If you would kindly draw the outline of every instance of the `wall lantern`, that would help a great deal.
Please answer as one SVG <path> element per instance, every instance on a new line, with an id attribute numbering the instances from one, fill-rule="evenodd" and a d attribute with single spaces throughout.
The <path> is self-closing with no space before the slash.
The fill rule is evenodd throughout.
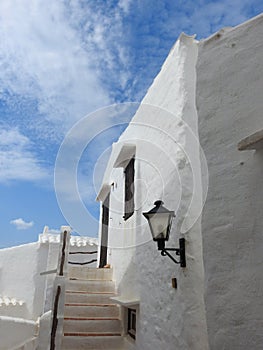
<path id="1" fill-rule="evenodd" d="M 158 248 L 161 252 L 161 256 L 167 256 L 176 263 L 182 267 L 186 267 L 185 248 L 185 239 L 180 237 L 179 242 L 179 248 L 165 248 L 165 241 L 168 241 L 173 217 L 175 217 L 174 211 L 170 211 L 163 206 L 163 201 L 159 200 L 154 203 L 155 207 L 148 212 L 144 213 L 143 214 L 148 221 L 153 239 L 153 241 L 157 241 Z M 179 261 L 175 260 L 171 254 L 167 251 L 174 251 L 177 256 L 181 257 Z"/>

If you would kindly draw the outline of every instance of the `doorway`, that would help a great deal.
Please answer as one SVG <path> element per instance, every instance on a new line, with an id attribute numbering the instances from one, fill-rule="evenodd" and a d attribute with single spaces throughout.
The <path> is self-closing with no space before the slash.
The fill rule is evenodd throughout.
<path id="1" fill-rule="evenodd" d="M 107 255 L 108 241 L 108 237 L 109 217 L 109 210 L 110 198 L 110 194 L 108 194 L 108 195 L 104 201 L 102 207 L 102 225 L 101 242 L 100 259 L 99 268 L 103 268 L 107 263 Z"/>

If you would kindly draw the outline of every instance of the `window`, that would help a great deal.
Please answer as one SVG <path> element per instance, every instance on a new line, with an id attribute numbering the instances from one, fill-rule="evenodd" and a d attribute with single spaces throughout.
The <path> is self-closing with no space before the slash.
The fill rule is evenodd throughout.
<path id="1" fill-rule="evenodd" d="M 127 333 L 134 339 L 136 339 L 136 311 L 137 310 L 128 308 L 128 326 Z"/>
<path id="2" fill-rule="evenodd" d="M 134 162 L 134 158 L 132 158 L 129 162 L 124 171 L 125 177 L 125 201 L 124 216 L 124 220 L 126 220 L 132 216 L 134 212 Z"/>

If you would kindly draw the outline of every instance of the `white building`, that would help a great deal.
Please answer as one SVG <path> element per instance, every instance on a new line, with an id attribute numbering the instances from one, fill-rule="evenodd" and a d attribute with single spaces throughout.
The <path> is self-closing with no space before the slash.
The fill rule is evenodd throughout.
<path id="1" fill-rule="evenodd" d="M 117 143 L 113 144 L 112 151 L 98 198 L 101 203 L 101 226 L 99 236 L 99 266 L 111 265 L 112 269 L 94 269 L 97 265 L 93 261 L 93 269 L 68 267 L 68 262 L 77 262 L 75 255 L 83 254 L 79 263 L 86 263 L 85 254 L 96 254 L 97 242 L 88 238 L 69 238 L 69 227 L 62 228 L 61 237 L 50 235 L 46 229 L 37 243 L 0 250 L 0 350 L 98 349 L 117 350 L 208 350 L 261 350 L 263 342 L 263 308 L 262 229 L 263 111 L 263 14 L 235 28 L 227 28 L 200 42 L 184 34 L 180 36 L 129 125 Z M 178 248 L 179 238 L 186 238 L 186 268 L 175 264 L 169 257 L 161 255 L 152 239 L 148 223 L 142 214 L 149 211 L 156 200 L 162 200 L 167 208 L 176 213 L 167 247 Z"/>
<path id="2" fill-rule="evenodd" d="M 101 267 L 106 263 L 112 265 L 119 296 L 115 300 L 122 306 L 125 323 L 125 332 L 133 336 L 136 332 L 136 341 L 129 337 L 131 349 L 189 350 L 222 349 L 241 350 L 246 349 L 261 350 L 263 342 L 263 305 L 262 301 L 263 285 L 262 191 L 263 149 L 263 44 L 263 16 L 261 15 L 235 28 L 227 28 L 200 42 L 183 34 L 178 39 L 128 127 L 112 147 L 112 152 L 98 197 L 102 204 L 100 238 L 102 245 L 100 255 Z M 163 257 L 152 240 L 148 223 L 142 214 L 153 208 L 153 202 L 161 199 L 166 207 L 176 213 L 167 247 L 177 247 L 180 236 L 186 239 L 186 267 L 182 268 L 167 257 Z M 177 288 L 172 287 L 171 278 L 177 278 Z M 133 323 L 136 316 L 136 331 Z"/>

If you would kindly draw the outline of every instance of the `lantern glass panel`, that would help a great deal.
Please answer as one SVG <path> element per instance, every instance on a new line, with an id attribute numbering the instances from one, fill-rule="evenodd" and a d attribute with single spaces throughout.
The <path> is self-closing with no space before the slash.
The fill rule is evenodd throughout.
<path id="1" fill-rule="evenodd" d="M 167 240 L 169 239 L 169 227 L 171 222 L 172 216 L 170 213 L 157 213 L 153 214 L 148 214 L 148 218 L 151 231 L 154 240 L 164 239 Z"/>

